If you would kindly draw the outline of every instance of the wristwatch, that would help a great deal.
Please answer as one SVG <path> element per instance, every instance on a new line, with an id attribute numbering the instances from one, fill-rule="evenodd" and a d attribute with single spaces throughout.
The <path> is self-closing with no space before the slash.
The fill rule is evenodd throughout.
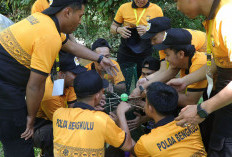
<path id="1" fill-rule="evenodd" d="M 208 115 L 207 111 L 205 110 L 201 107 L 201 103 L 197 105 L 197 114 L 202 118 L 206 118 Z"/>
<path id="2" fill-rule="evenodd" d="M 100 65 L 100 63 L 104 57 L 103 55 L 100 55 L 98 61 L 97 61 Z"/>
<path id="3" fill-rule="evenodd" d="M 140 91 L 141 94 L 145 89 L 144 90 L 143 86 L 140 85 L 139 87 Z"/>

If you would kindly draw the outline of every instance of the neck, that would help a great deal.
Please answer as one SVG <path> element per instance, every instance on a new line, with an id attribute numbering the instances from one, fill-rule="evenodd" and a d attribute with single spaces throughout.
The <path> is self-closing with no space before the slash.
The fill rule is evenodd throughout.
<path id="1" fill-rule="evenodd" d="M 64 24 L 61 12 L 59 12 L 55 15 L 58 20 L 61 33 L 62 32 L 64 32 L 65 25 L 64 27 L 63 22 Z"/>
<path id="2" fill-rule="evenodd" d="M 200 9 L 200 13 L 205 16 L 208 17 L 212 6 L 214 1 L 215 0 L 199 0 L 200 5 L 199 3 Z"/>
<path id="3" fill-rule="evenodd" d="M 189 56 L 185 57 L 184 57 L 183 61 L 182 68 L 187 69 L 188 69 L 189 63 Z"/>
<path id="4" fill-rule="evenodd" d="M 154 120 L 156 124 L 161 120 L 165 118 L 166 116 L 161 115 L 157 113 L 155 114 L 153 114 L 152 119 L 154 119 Z"/>
<path id="5" fill-rule="evenodd" d="M 93 99 L 79 99 L 78 102 L 81 102 L 89 105 L 93 107 L 95 107 L 95 104 Z"/>

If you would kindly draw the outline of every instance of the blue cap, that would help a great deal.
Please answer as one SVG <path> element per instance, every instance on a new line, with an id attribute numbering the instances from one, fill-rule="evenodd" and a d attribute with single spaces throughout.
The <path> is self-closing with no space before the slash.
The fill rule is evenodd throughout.
<path id="1" fill-rule="evenodd" d="M 72 55 L 72 54 L 60 51 L 59 55 L 60 57 L 59 56 L 60 60 L 60 71 L 69 71 L 74 73 L 75 74 L 79 74 L 79 73 L 87 71 L 87 69 L 79 64 L 79 62 L 76 56 Z"/>
<path id="2" fill-rule="evenodd" d="M 79 98 L 83 98 L 88 96 L 93 95 L 97 93 L 104 88 L 107 88 L 109 84 L 107 80 L 101 78 L 99 74 L 94 70 L 89 70 L 91 71 L 88 71 L 78 74 L 74 80 L 73 86 L 77 97 Z"/>
<path id="3" fill-rule="evenodd" d="M 143 39 L 149 39 L 153 37 L 158 33 L 169 29 L 171 28 L 171 23 L 169 18 L 165 17 L 158 17 L 153 19 L 152 19 L 148 21 L 147 32 L 142 36 L 140 37 Z"/>
<path id="4" fill-rule="evenodd" d="M 193 46 L 191 45 L 192 37 L 192 36 L 189 31 L 185 30 L 186 29 L 176 28 L 172 28 L 168 30 L 167 30 L 165 34 L 164 39 L 162 43 L 154 46 L 155 49 L 159 50 L 163 50 L 169 48 L 173 48 L 181 46 L 183 47 L 184 46 Z"/>

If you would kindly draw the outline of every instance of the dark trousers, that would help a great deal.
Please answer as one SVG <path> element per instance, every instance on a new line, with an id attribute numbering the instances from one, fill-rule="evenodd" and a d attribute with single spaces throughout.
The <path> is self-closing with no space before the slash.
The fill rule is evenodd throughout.
<path id="1" fill-rule="evenodd" d="M 226 138 L 223 144 L 223 148 L 221 150 L 217 150 L 209 149 L 208 157 L 232 157 L 232 138 Z"/>
<path id="2" fill-rule="evenodd" d="M 8 120 L 0 119 L 0 141 L 1 141 L 3 145 L 4 155 L 6 157 L 34 157 L 34 152 L 33 148 L 32 139 L 25 140 L 20 137 L 23 132 L 25 131 L 26 127 L 25 125 L 21 126 L 17 126 L 14 121 Z"/>
<path id="3" fill-rule="evenodd" d="M 34 134 L 33 140 L 34 146 L 41 149 L 42 151 L 43 157 L 51 157 L 55 156 L 53 154 L 53 129 L 52 124 L 47 124 L 45 125 L 44 125 L 39 128 L 37 128 Z"/>

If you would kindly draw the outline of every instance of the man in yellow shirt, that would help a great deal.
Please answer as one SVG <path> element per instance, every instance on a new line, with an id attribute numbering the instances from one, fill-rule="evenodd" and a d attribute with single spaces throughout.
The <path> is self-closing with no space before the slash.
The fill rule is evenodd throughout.
<path id="1" fill-rule="evenodd" d="M 191 128 L 183 128 L 176 126 L 174 119 L 174 115 L 177 109 L 178 103 L 178 94 L 175 89 L 160 82 L 156 82 L 149 85 L 147 89 L 146 96 L 146 103 L 144 108 L 146 115 L 153 119 L 155 122 L 155 126 L 150 133 L 142 136 L 140 138 L 137 142 L 131 152 L 138 157 L 166 157 L 193 156 L 197 156 L 206 157 L 206 153 L 202 141 L 199 127 L 198 126 Z M 119 105 L 119 107 L 124 108 L 130 109 L 130 105 L 124 102 Z M 126 119 L 121 120 L 126 122 Z"/>
<path id="2" fill-rule="evenodd" d="M 215 117 L 209 147 L 209 157 L 222 156 L 232 156 L 232 148 L 231 144 L 232 132 L 231 133 L 232 127 L 231 123 L 232 119 L 231 106 L 232 98 L 231 78 L 232 58 L 231 54 L 232 50 L 231 46 L 232 44 L 232 29 L 231 31 L 232 23 L 232 17 L 231 19 L 232 11 L 232 0 L 212 0 L 204 1 L 198 0 L 186 2 L 185 0 L 177 0 L 177 8 L 190 18 L 194 18 L 199 15 L 203 15 L 207 17 L 205 23 L 205 28 L 206 28 L 208 44 L 207 43 L 208 55 L 208 67 L 206 65 L 191 75 L 178 79 L 171 80 L 168 84 L 175 86 L 178 90 L 182 90 L 184 88 L 189 84 L 199 81 L 206 78 L 206 71 L 208 75 L 212 75 L 216 72 L 218 73 L 216 81 L 216 87 L 215 89 L 217 94 L 208 100 L 198 105 L 189 105 L 182 111 L 177 119 L 179 121 L 177 125 L 183 126 L 186 124 L 190 124 L 195 125 L 201 122 L 207 118 L 208 114 L 214 112 Z M 210 55 L 212 53 L 213 57 L 212 62 Z"/>
<path id="3" fill-rule="evenodd" d="M 173 28 L 166 31 L 166 35 L 163 42 L 161 44 L 154 46 L 156 49 L 160 50 L 164 50 L 164 51 L 166 55 L 166 59 L 169 63 L 169 66 L 174 69 L 180 69 L 180 76 L 181 78 L 185 76 L 186 75 L 190 74 L 199 69 L 206 64 L 207 58 L 206 60 L 206 56 L 204 52 L 197 52 L 194 47 L 195 46 L 191 45 L 192 35 L 186 30 L 178 28 Z M 203 93 L 207 86 L 207 80 L 203 80 L 196 83 L 192 84 L 187 87 L 186 91 L 181 91 L 185 93 L 179 93 L 179 98 L 178 105 L 182 107 L 186 106 L 186 104 L 193 104 L 198 102 Z"/>
<path id="4" fill-rule="evenodd" d="M 66 108 L 72 106 L 73 106 L 76 101 L 76 95 L 73 88 L 73 81 L 77 74 L 82 72 L 87 71 L 87 69 L 81 66 L 78 61 L 76 57 L 71 54 L 60 52 L 60 70 L 59 75 L 64 75 L 64 94 L 60 96 L 52 96 L 53 89 L 54 83 L 51 76 L 48 77 L 46 81 L 44 97 L 43 98 L 38 112 L 36 117 L 35 124 L 35 131 L 33 139 L 34 143 L 34 146 L 42 149 L 42 152 L 45 157 L 49 156 L 53 156 L 53 137 L 52 120 L 53 114 L 57 109 L 62 108 Z"/>
<path id="5" fill-rule="evenodd" d="M 104 156 L 104 148 L 105 142 L 115 147 L 121 148 L 126 151 L 130 150 L 132 146 L 132 142 L 129 130 L 124 127 L 126 123 L 122 122 L 120 124 L 121 130 L 108 115 L 103 112 L 99 111 L 95 111 L 94 107 L 98 104 L 102 98 L 103 92 L 103 88 L 107 87 L 106 79 L 103 81 L 99 74 L 93 70 L 92 70 L 78 74 L 74 81 L 74 87 L 77 97 L 78 101 L 74 104 L 74 108 L 61 108 L 55 111 L 53 118 L 54 150 L 54 156 L 95 156 L 99 157 Z M 124 113 L 125 108 L 123 108 L 118 110 L 118 113 Z"/>
<path id="6" fill-rule="evenodd" d="M 140 38 L 146 31 L 146 26 L 148 25 L 147 21 L 156 17 L 162 17 L 163 15 L 162 9 L 157 5 L 153 3 L 150 2 L 150 0 L 133 0 L 132 2 L 128 2 L 124 4 L 121 5 L 116 14 L 113 22 L 111 26 L 110 30 L 112 34 L 120 34 L 121 38 L 121 43 L 118 52 L 117 56 L 117 60 L 120 65 L 126 63 L 135 63 L 137 66 L 137 76 L 140 77 L 141 73 L 142 66 L 142 62 L 147 56 L 151 56 L 154 51 L 150 42 L 150 39 L 146 40 Z"/>
<path id="7" fill-rule="evenodd" d="M 142 38 L 147 39 L 151 39 L 152 46 L 153 45 L 161 44 L 166 34 L 166 30 L 167 30 L 171 28 L 171 23 L 169 18 L 165 17 L 157 17 L 148 21 L 149 25 L 146 34 L 143 35 Z M 168 62 L 166 62 L 165 57 L 166 56 L 163 50 L 160 50 L 159 53 L 161 64 L 159 71 L 158 71 L 147 77 L 147 80 L 143 78 L 139 80 L 137 84 L 139 85 L 143 85 L 143 88 L 146 88 L 150 83 L 158 81 L 165 82 L 169 81 L 171 79 L 177 75 L 180 70 L 181 69 L 175 68 L 171 68 L 173 67 L 168 66 Z M 195 46 L 196 51 L 201 52 L 206 52 L 206 38 L 205 33 L 197 30 L 188 29 L 184 29 L 187 30 L 192 35 L 192 39 L 191 44 Z M 136 88 L 133 92 L 133 93 L 138 94 L 140 93 L 139 88 Z"/>
<path id="8" fill-rule="evenodd" d="M 119 65 L 116 61 L 112 60 L 111 60 L 117 67 L 120 70 L 117 72 L 117 76 L 111 76 L 105 72 L 105 71 L 102 66 L 98 63 L 96 62 L 92 62 L 86 65 L 85 67 L 89 70 L 96 70 L 102 78 L 106 79 L 107 80 L 111 83 L 112 83 L 114 90 L 115 91 L 120 93 L 124 93 L 126 90 L 125 78 L 124 77 L 121 70 Z M 110 58 L 110 51 L 111 47 L 110 46 L 106 40 L 102 38 L 98 38 L 92 45 L 92 50 L 97 53 L 97 54 L 102 55 L 107 58 Z"/>
<path id="9" fill-rule="evenodd" d="M 52 66 L 61 48 L 65 51 L 90 60 L 97 61 L 109 72 L 111 66 L 114 67 L 113 63 L 106 58 L 95 53 L 83 46 L 61 37 L 60 33 L 70 34 L 76 29 L 81 22 L 81 17 L 83 16 L 86 2 L 85 0 L 53 0 L 50 7 L 41 13 L 38 12 L 30 16 L 0 32 L 0 103 L 0 141 L 2 142 L 5 156 L 29 157 L 34 155 L 32 143 L 33 127 L 35 117 L 44 93 L 46 79 L 52 68 Z"/>

